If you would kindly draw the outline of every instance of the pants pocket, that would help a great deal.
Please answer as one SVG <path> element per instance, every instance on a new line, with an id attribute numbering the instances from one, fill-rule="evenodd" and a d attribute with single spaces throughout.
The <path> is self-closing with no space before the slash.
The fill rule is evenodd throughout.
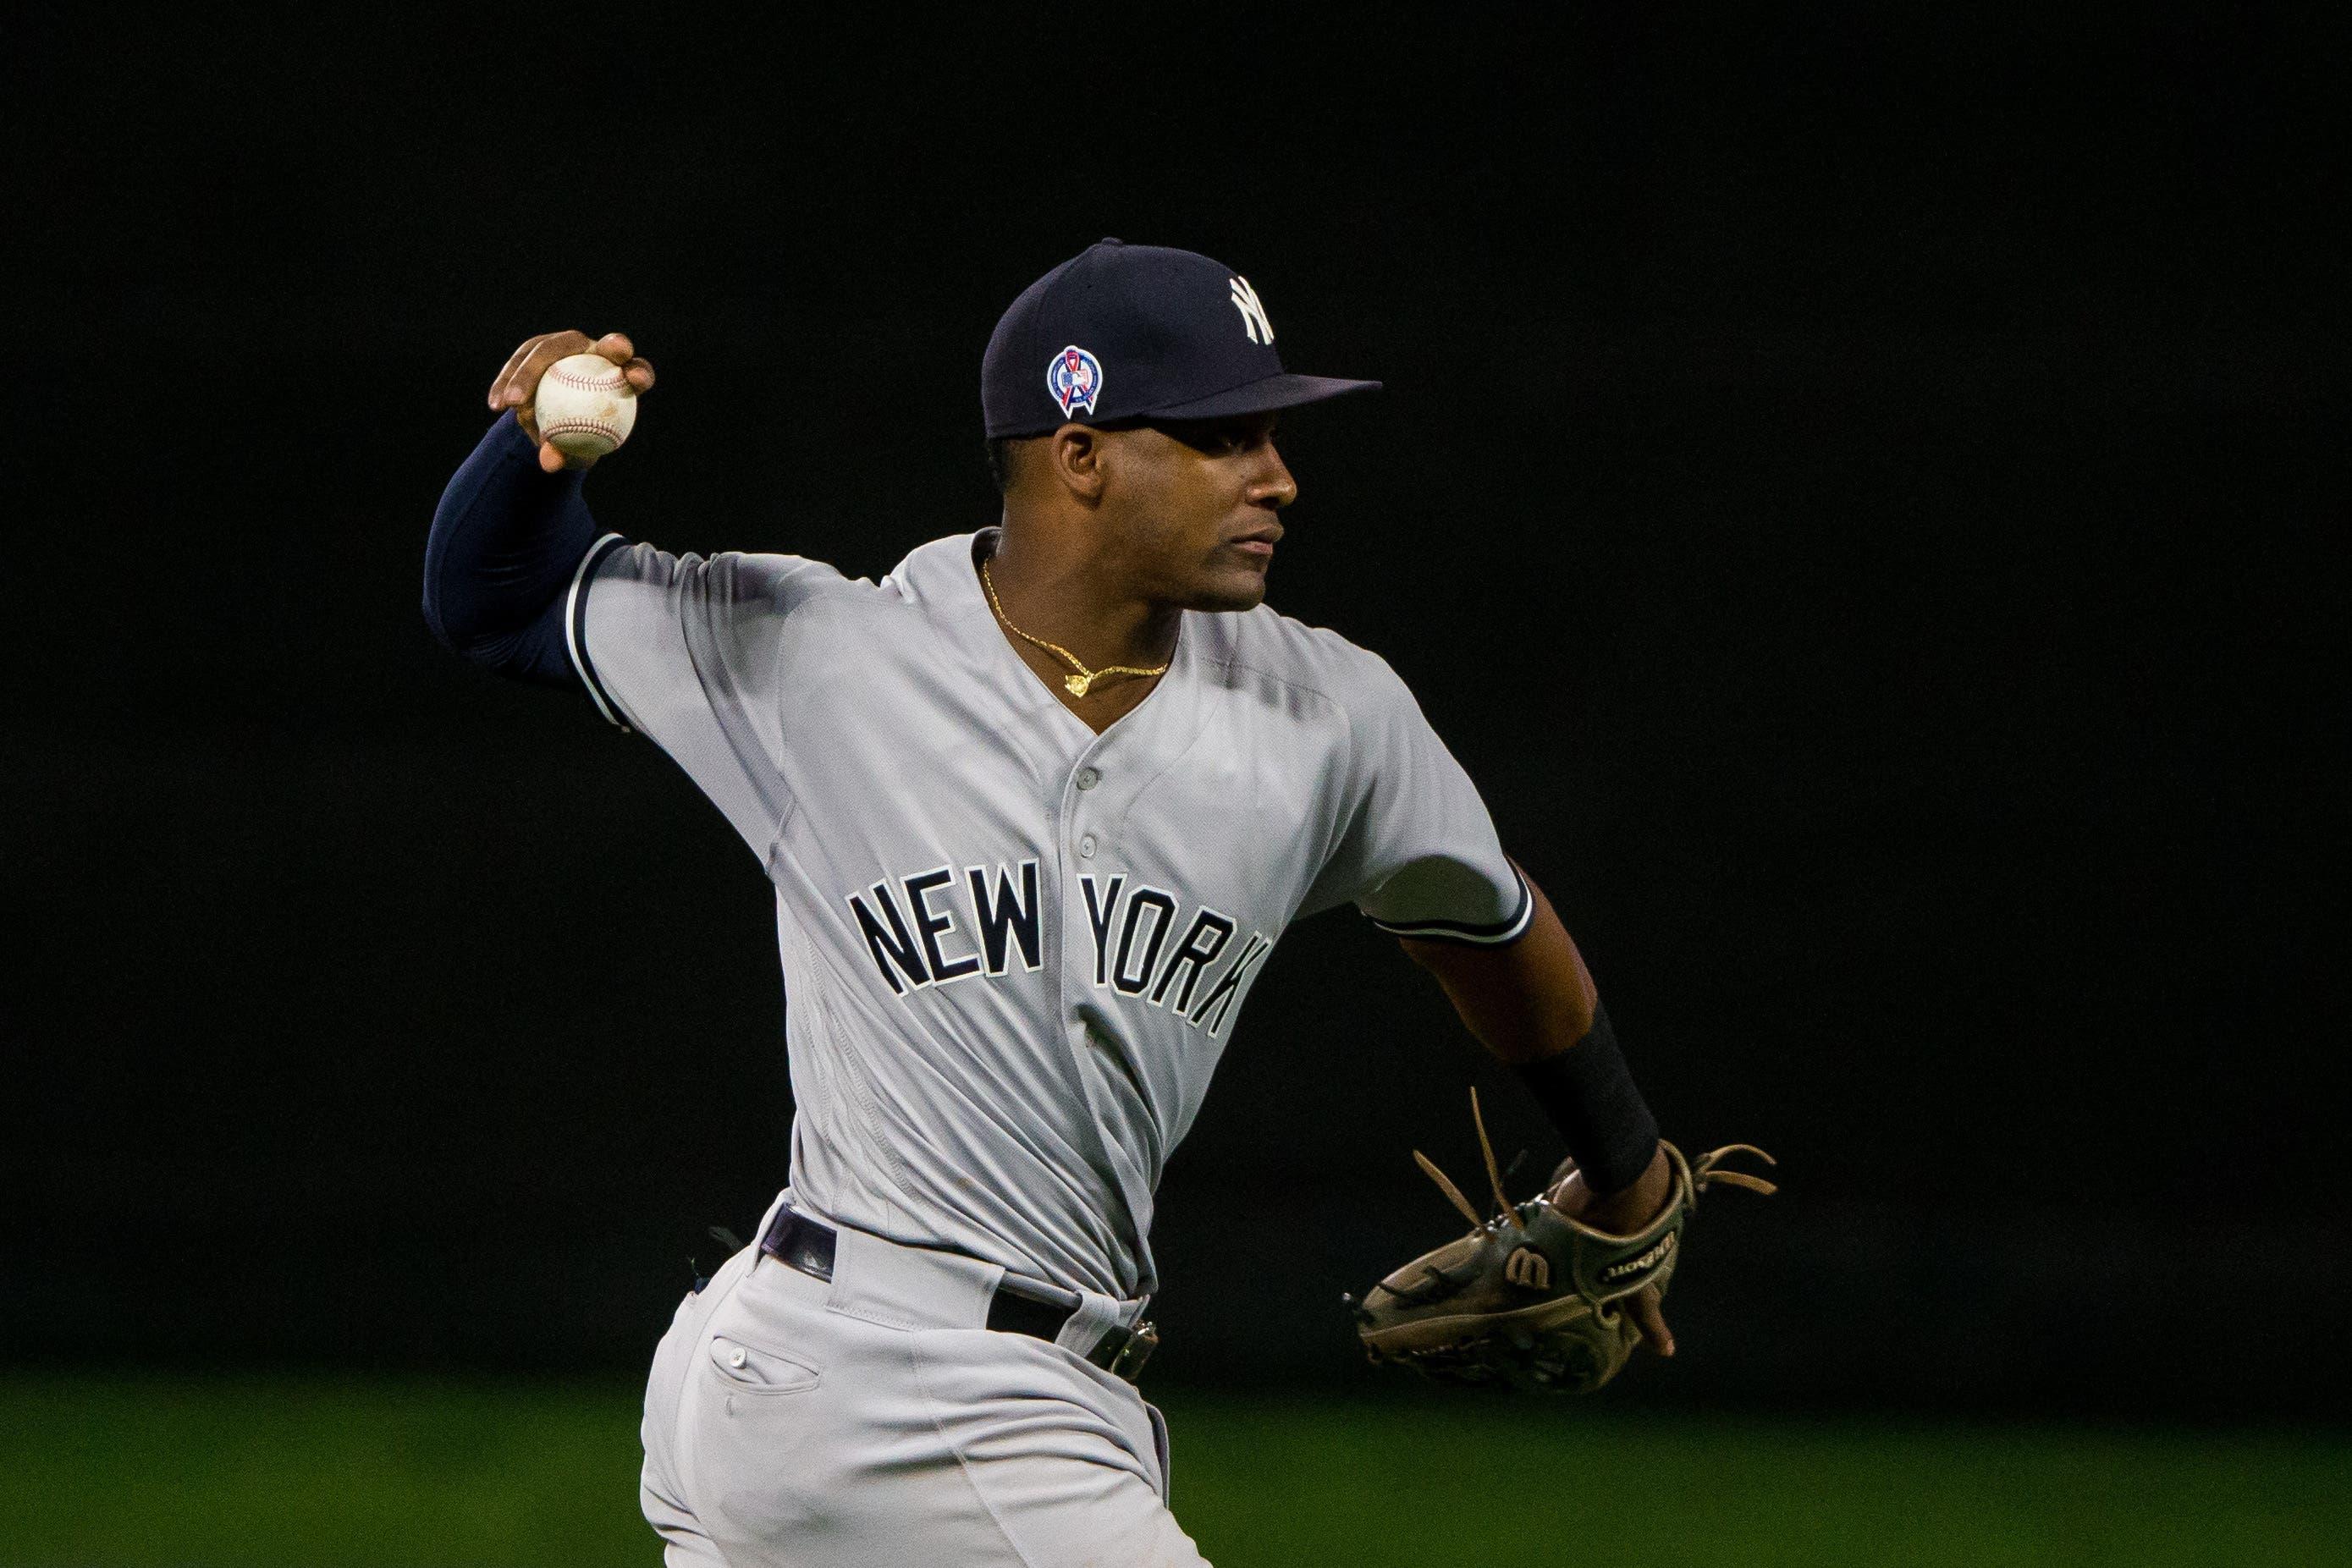
<path id="1" fill-rule="evenodd" d="M 818 1369 L 779 1353 L 723 1333 L 710 1335 L 706 1351 L 711 1366 L 732 1390 L 755 1394 L 788 1394 L 814 1389 L 822 1381 Z"/>

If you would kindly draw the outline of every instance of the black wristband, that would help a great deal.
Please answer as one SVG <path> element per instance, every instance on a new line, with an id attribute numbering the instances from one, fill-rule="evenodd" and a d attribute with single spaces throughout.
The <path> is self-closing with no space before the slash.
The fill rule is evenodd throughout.
<path id="1" fill-rule="evenodd" d="M 1597 1196 L 1608 1197 L 1633 1186 L 1651 1165 L 1660 1137 L 1657 1124 L 1633 1081 L 1606 1014 L 1597 1000 L 1591 1026 L 1582 1040 L 1566 1051 L 1514 1067 L 1559 1133 L 1589 1186 Z"/>

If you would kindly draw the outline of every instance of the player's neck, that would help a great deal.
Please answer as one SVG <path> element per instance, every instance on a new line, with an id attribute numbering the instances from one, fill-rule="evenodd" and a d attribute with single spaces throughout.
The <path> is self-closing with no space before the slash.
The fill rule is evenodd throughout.
<path id="1" fill-rule="evenodd" d="M 1182 611 L 1176 605 L 1153 602 L 1105 576 L 1097 557 L 1054 548 L 1052 542 L 1001 530 L 994 553 L 988 560 L 988 574 L 1004 617 L 1023 632 L 1061 645 L 1092 670 L 1118 665 L 1150 667 L 1166 663 L 1172 655 Z"/>

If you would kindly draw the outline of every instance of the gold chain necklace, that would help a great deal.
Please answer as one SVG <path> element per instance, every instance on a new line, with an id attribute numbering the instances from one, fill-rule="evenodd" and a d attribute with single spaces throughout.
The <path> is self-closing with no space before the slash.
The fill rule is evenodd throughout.
<path id="1" fill-rule="evenodd" d="M 1098 670 L 1090 670 L 1067 649 L 1025 632 L 1012 622 L 1003 611 L 990 577 L 987 562 L 981 562 L 981 572 L 992 610 L 1006 628 L 1026 642 L 1055 653 L 1072 665 L 1077 674 L 1064 677 L 1064 685 L 1074 696 L 1084 697 L 1094 682 L 1109 675 L 1125 674 L 1145 677 L 1164 674 L 1171 665 L 1165 663 L 1157 667 L 1108 666 Z"/>

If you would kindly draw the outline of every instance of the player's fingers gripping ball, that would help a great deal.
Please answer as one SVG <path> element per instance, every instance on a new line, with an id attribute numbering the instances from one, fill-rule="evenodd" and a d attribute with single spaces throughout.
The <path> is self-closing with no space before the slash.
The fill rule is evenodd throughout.
<path id="1" fill-rule="evenodd" d="M 627 439 L 635 420 L 637 395 L 621 367 L 599 353 L 583 353 L 563 358 L 548 367 L 538 384 L 533 417 L 542 440 L 553 445 L 572 465 L 585 465 L 614 452 Z"/>
<path id="2" fill-rule="evenodd" d="M 1573 1166 L 1565 1164 L 1544 1192 L 1517 1206 L 1507 1199 L 1481 1118 L 1477 1128 L 1498 1209 L 1486 1218 L 1434 1165 L 1416 1151 L 1416 1159 L 1474 1227 L 1470 1234 L 1409 1262 L 1375 1285 L 1353 1309 L 1360 1335 L 1371 1362 L 1400 1362 L 1439 1382 L 1561 1392 L 1591 1392 L 1616 1375 L 1643 1339 L 1625 1301 L 1647 1286 L 1664 1293 L 1680 1259 L 1682 1236 L 1699 1191 L 1718 1183 L 1769 1195 L 1775 1185 L 1759 1176 L 1720 1167 L 1727 1156 L 1745 1153 L 1772 1163 L 1769 1154 L 1738 1144 L 1689 1161 L 1671 1144 L 1664 1145 L 1674 1177 L 1664 1210 L 1634 1234 L 1617 1236 L 1585 1225 L 1556 1206 Z"/>

